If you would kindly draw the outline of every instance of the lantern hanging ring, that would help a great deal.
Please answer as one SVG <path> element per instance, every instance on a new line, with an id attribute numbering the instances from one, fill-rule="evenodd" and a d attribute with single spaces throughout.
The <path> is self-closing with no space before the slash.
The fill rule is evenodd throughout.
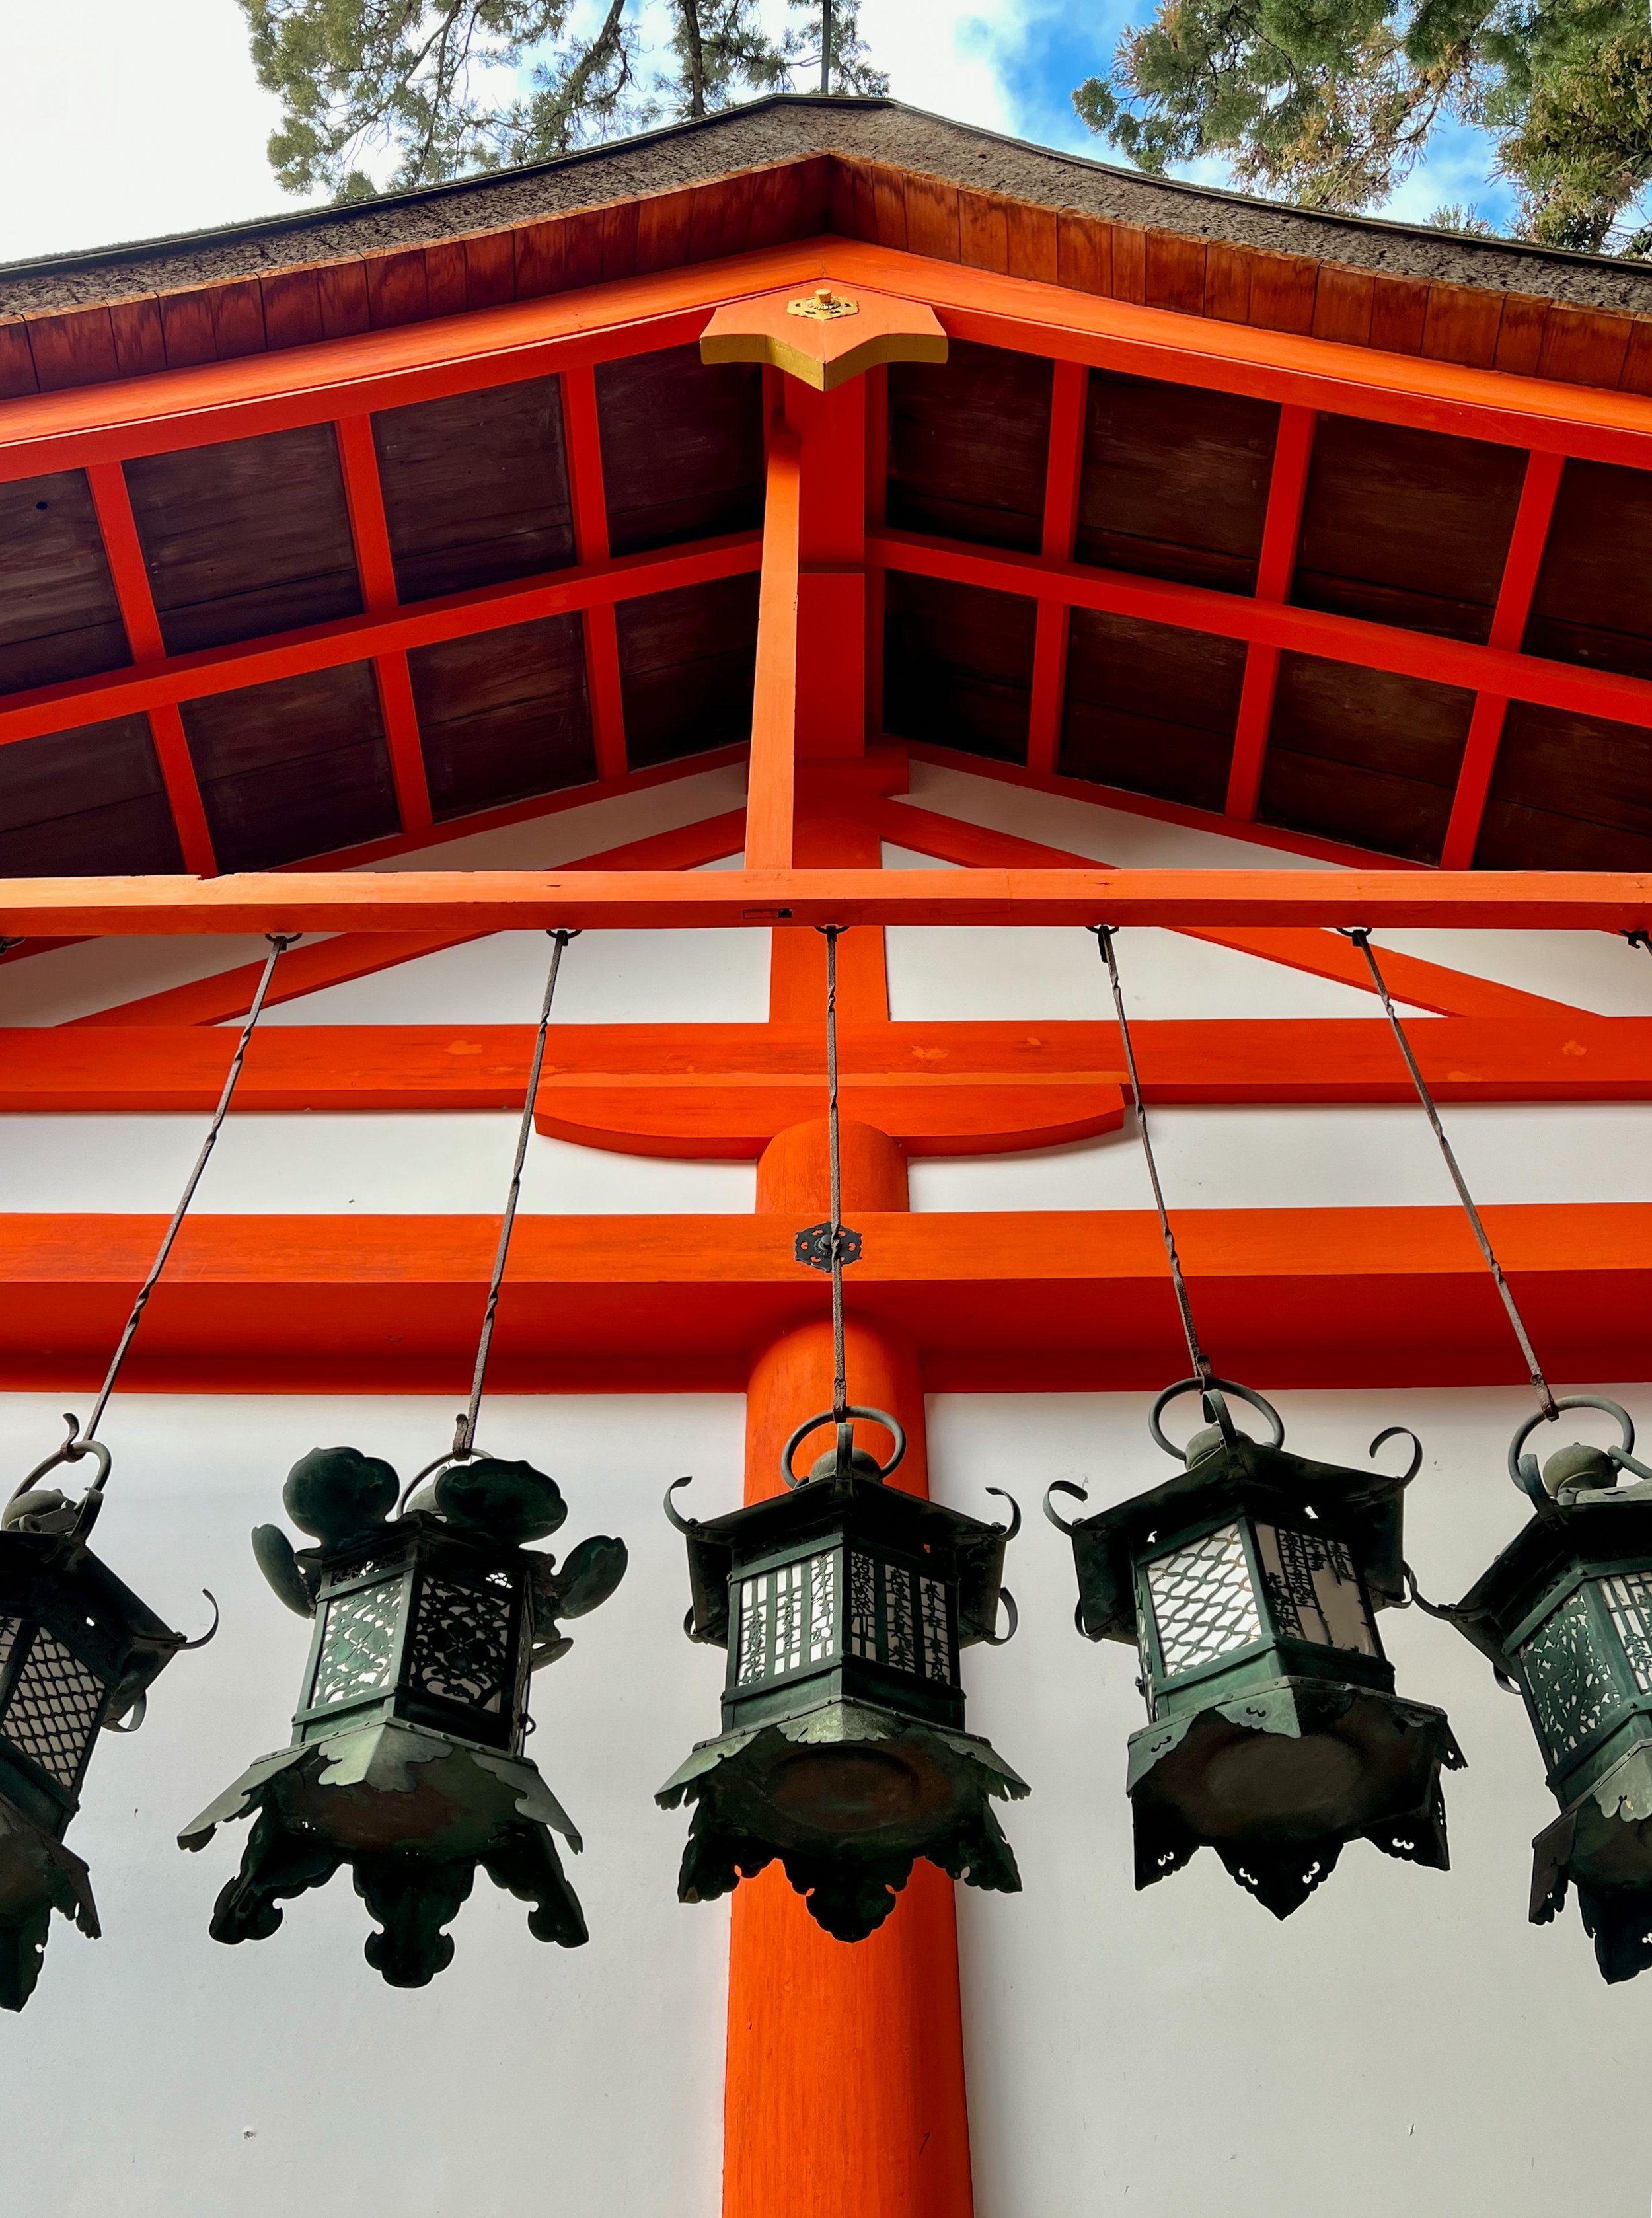
<path id="1" fill-rule="evenodd" d="M 1652 1480 L 1652 1471 L 1633 1455 L 1636 1435 L 1632 1420 L 1623 1406 L 1603 1396 L 1582 1395 L 1558 1397 L 1554 1405 L 1554 1416 L 1562 1410 L 1588 1408 L 1599 1410 L 1616 1419 L 1620 1433 L 1620 1446 L 1602 1451 L 1616 1471 L 1629 1471 L 1643 1480 Z M 1554 1502 L 1534 1455 L 1521 1453 L 1526 1441 L 1539 1422 L 1552 1413 L 1541 1411 L 1523 1422 L 1511 1440 L 1506 1462 L 1512 1482 L 1532 1500 L 1541 1515 L 1551 1513 Z"/>
<path id="2" fill-rule="evenodd" d="M 887 1462 L 879 1466 L 878 1478 L 886 1479 L 905 1458 L 908 1437 L 897 1419 L 887 1412 L 867 1406 L 845 1404 L 840 1411 L 820 1411 L 800 1424 L 786 1441 L 780 1458 L 780 1472 L 788 1488 L 794 1490 L 807 1482 L 795 1472 L 792 1462 L 798 1449 L 810 1433 L 827 1424 L 836 1423 L 838 1436 L 837 1469 L 844 1471 L 853 1453 L 853 1425 L 848 1421 L 859 1417 L 879 1423 L 891 1434 L 895 1449 Z M 668 1515 L 671 1514 L 668 1495 Z M 844 1436 L 848 1434 L 847 1452 Z"/>
<path id="3" fill-rule="evenodd" d="M 1186 1451 L 1175 1446 L 1164 1434 L 1158 1421 L 1170 1402 L 1192 1391 L 1200 1392 L 1207 1420 L 1218 1425 L 1230 1446 L 1239 1436 L 1223 1397 L 1234 1395 L 1264 1417 L 1270 1428 L 1270 1446 L 1276 1450 L 1282 1446 L 1285 1435 L 1284 1424 L 1275 1407 L 1264 1397 L 1239 1383 L 1207 1374 L 1202 1378 L 1189 1378 L 1168 1386 L 1157 1398 L 1149 1419 L 1149 1434 L 1165 1453 L 1185 1463 Z"/>

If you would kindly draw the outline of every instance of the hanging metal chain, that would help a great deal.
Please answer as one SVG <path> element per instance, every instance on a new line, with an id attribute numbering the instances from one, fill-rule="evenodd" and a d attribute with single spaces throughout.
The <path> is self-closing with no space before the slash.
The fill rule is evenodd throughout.
<path id="1" fill-rule="evenodd" d="M 539 1087 L 549 1026 L 562 953 L 577 932 L 563 929 L 550 932 L 553 949 L 537 1028 L 510 1184 L 480 1334 L 468 1410 L 458 1420 L 452 1453 L 455 1458 L 468 1458 L 473 1452 L 501 1286 L 511 1242 Z"/>
<path id="2" fill-rule="evenodd" d="M 1108 972 L 1122 1042 L 1131 1091 L 1133 1109 L 1152 1186 L 1177 1301 L 1195 1376 L 1202 1388 L 1208 1385 L 1213 1374 L 1198 1338 L 1177 1248 L 1159 1177 L 1138 1073 L 1114 947 L 1115 927 L 1093 926 Z"/>
<path id="3" fill-rule="evenodd" d="M 842 1224 L 836 1016 L 836 942 L 842 927 L 832 926 L 823 928 L 826 942 L 826 1050 L 827 1057 L 831 1284 L 834 1354 L 833 1418 L 840 1425 L 845 1421 L 848 1408 L 842 1276 L 844 1262 L 844 1229 Z"/>
<path id="4" fill-rule="evenodd" d="M 167 1261 L 228 1112 L 252 1034 L 259 1020 L 279 958 L 301 935 L 267 934 L 269 954 L 233 1057 L 217 1108 L 147 1276 L 137 1295 L 88 1423 L 75 1445 L 91 1443 L 106 1410 L 125 1359 L 150 1298 Z"/>
<path id="5" fill-rule="evenodd" d="M 1362 952 L 1449 1172 L 1527 1364 L 1531 1382 L 1544 1418 L 1554 1422 L 1559 1415 L 1554 1397 L 1514 1298 L 1501 1267 L 1388 991 L 1371 945 L 1369 928 L 1339 928 Z"/>

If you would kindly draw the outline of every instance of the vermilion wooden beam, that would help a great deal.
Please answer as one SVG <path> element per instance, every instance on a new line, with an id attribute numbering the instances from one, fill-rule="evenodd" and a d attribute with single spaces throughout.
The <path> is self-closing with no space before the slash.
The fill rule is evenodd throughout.
<path id="1" fill-rule="evenodd" d="M 608 562 L 611 552 L 594 371 L 588 364 L 568 368 L 560 381 L 568 473 L 577 559 L 584 567 Z M 588 699 L 599 772 L 604 778 L 624 776 L 627 759 L 616 620 L 612 603 L 587 606 L 583 616 Z"/>
<path id="2" fill-rule="evenodd" d="M 116 462 L 90 467 L 87 474 L 111 579 L 134 662 L 140 664 L 164 657 L 165 652 L 145 561 L 123 472 Z M 149 716 L 152 737 L 184 867 L 204 877 L 216 873 L 216 858 L 185 731 L 175 703 L 158 705 Z"/>
<path id="3" fill-rule="evenodd" d="M 888 840 L 963 867 L 1096 868 L 1096 860 L 896 800 L 879 805 L 875 819 Z M 1383 973 L 1400 1001 L 1442 1014 L 1462 1016 L 1550 1017 L 1576 1020 L 1587 1016 L 1572 1006 L 1389 950 L 1382 957 Z M 1368 967 L 1354 947 L 1338 936 L 1321 930 L 1183 928 L 1186 936 L 1230 947 L 1291 969 L 1374 992 Z"/>
<path id="4" fill-rule="evenodd" d="M 1315 418 L 1312 410 L 1288 405 L 1280 412 L 1255 592 L 1258 600 L 1279 604 L 1289 601 L 1307 489 Z M 1247 821 L 1255 818 L 1279 666 L 1280 649 L 1275 645 L 1255 640 L 1248 646 L 1226 802 L 1226 814 Z"/>
<path id="5" fill-rule="evenodd" d="M 370 417 L 355 414 L 339 418 L 335 431 L 363 606 L 370 617 L 386 618 L 396 613 L 399 601 Z M 404 832 L 424 830 L 434 821 L 406 650 L 391 650 L 376 659 L 374 669 L 399 815 Z"/>
<path id="6" fill-rule="evenodd" d="M 887 530 L 868 536 L 867 558 L 892 570 L 1036 598 L 1055 595 L 1071 604 L 1135 616 L 1185 630 L 1260 643 L 1352 665 L 1382 670 L 1639 726 L 1652 726 L 1652 682 L 1613 672 L 1410 631 L 1351 617 L 1123 573 L 1003 551 L 989 551 Z"/>
<path id="7" fill-rule="evenodd" d="M 800 445 L 796 435 L 782 424 L 769 424 L 766 498 L 747 810 L 747 861 L 748 870 L 787 870 L 792 862 L 797 716 L 800 470 Z"/>
<path id="8" fill-rule="evenodd" d="M 1488 640 L 1491 647 L 1518 652 L 1524 640 L 1564 464 L 1561 456 L 1534 452 L 1529 458 Z M 1442 868 L 1471 868 L 1489 793 L 1508 703 L 1506 697 L 1482 692 L 1476 697 L 1441 856 Z"/>
<path id="9" fill-rule="evenodd" d="M 1058 362 L 1054 366 L 1040 550 L 1046 559 L 1070 562 L 1073 554 L 1078 512 L 1087 412 L 1088 372 L 1082 365 Z M 1060 598 L 1040 598 L 1038 604 L 1028 724 L 1028 766 L 1036 771 L 1054 771 L 1058 761 L 1071 610 Z"/>
<path id="10" fill-rule="evenodd" d="M 851 759 L 862 754 L 866 730 L 864 649 L 866 621 L 865 558 L 867 393 L 864 377 L 822 393 L 789 378 L 784 385 L 785 422 L 799 441 L 798 535 L 796 703 L 796 747 L 799 759 Z"/>
<path id="11" fill-rule="evenodd" d="M 697 927 L 817 924 L 1181 926 L 1368 926 L 1376 928 L 1448 926 L 1635 932 L 1652 927 L 1652 873 L 1147 870 L 746 870 L 709 873 L 643 871 L 251 873 L 204 882 L 173 877 L 0 880 L 0 935 L 181 935 L 243 932 L 379 932 Z"/>
<path id="12" fill-rule="evenodd" d="M 376 658 L 429 644 L 752 572 L 761 566 L 761 535 L 742 532 L 680 550 L 629 556 L 547 573 L 538 578 L 433 598 L 389 614 L 344 619 L 271 637 L 173 658 L 135 669 L 11 696 L 0 709 L 0 744 L 188 699 L 200 698 L 312 671 Z"/>
<path id="13" fill-rule="evenodd" d="M 397 1391 L 449 1395 L 470 1380 L 476 1322 L 498 1233 L 496 1217 L 351 1215 L 204 1217 L 187 1222 L 123 1376 L 123 1390 L 233 1391 Z M 1518 1348 L 1459 1209 L 1183 1211 L 1177 1236 L 1212 1359 L 1260 1389 L 1524 1384 Z M 1185 1359 L 1158 1227 L 1151 1212 L 994 1213 L 988 1240 L 979 1215 L 861 1214 L 864 1250 L 848 1288 L 850 1316 L 914 1337 L 929 1391 L 1145 1391 L 1177 1375 Z M 742 1391 L 753 1348 L 825 1312 L 829 1290 L 792 1252 L 798 1218 L 777 1215 L 519 1218 L 489 1377 L 501 1391 Z M 1576 1205 L 1487 1208 L 1488 1229 L 1556 1382 L 1645 1378 L 1652 1338 L 1652 1205 Z M 163 1225 L 160 1217 L 34 1214 L 0 1217 L 0 1388 L 77 1391 L 96 1385 Z"/>
<path id="14" fill-rule="evenodd" d="M 696 340 L 720 302 L 810 280 L 861 283 L 928 302 L 948 335 L 1218 390 L 1643 468 L 1652 464 L 1652 404 L 1637 393 L 1578 387 L 1151 308 L 831 236 L 751 254 L 331 342 L 0 403 L 0 480 L 241 437 L 487 387 Z"/>
<path id="15" fill-rule="evenodd" d="M 823 1031 L 819 1021 L 762 1025 L 556 1026 L 539 1104 L 540 1129 L 587 1143 L 644 1154 L 749 1157 L 779 1130 L 821 1113 L 824 1081 Z M 898 1024 L 844 1028 L 839 1042 L 844 1112 L 893 1134 L 914 1153 L 973 1153 L 982 1135 L 1001 1148 L 1025 1148 L 1116 1124 L 1123 1059 L 1115 1027 L 1096 1024 Z M 533 1044 L 531 1027 L 328 1024 L 273 1027 L 255 1036 L 237 1093 L 239 1106 L 261 1112 L 519 1109 Z M 1132 1027 L 1145 1092 L 1151 1102 L 1210 1105 L 1411 1101 L 1414 1097 L 1388 1027 L 1381 1019 L 1142 1019 Z M 0 1030 L 0 1112 L 197 1111 L 215 1104 L 235 1042 L 221 1024 L 87 1025 Z M 1652 1100 L 1652 1019 L 1445 1019 L 1413 1026 L 1415 1053 L 1437 1097 L 1453 1101 Z"/>
<path id="16" fill-rule="evenodd" d="M 449 931 L 397 935 L 345 935 L 289 950 L 283 957 L 266 997 L 266 1007 L 289 1001 L 330 986 L 368 976 L 483 935 Z M 171 1025 L 215 1026 L 249 1010 L 264 965 L 258 963 L 240 965 L 195 982 L 71 1019 L 64 1029 Z M 738 854 L 744 841 L 744 811 L 736 811 L 580 858 L 576 866 L 582 870 L 648 869 L 690 870 Z"/>

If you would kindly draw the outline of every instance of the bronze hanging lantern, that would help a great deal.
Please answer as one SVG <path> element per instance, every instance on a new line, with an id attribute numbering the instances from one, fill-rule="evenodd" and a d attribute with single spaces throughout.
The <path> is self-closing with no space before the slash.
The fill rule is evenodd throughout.
<path id="1" fill-rule="evenodd" d="M 366 1959 L 392 1986 L 422 1986 L 451 1961 L 455 1943 L 444 1930 L 469 1894 L 477 1868 L 535 1907 L 527 1923 L 536 1938 L 573 1947 L 588 1937 L 579 1904 L 562 1870 L 551 1832 L 578 1850 L 581 1838 L 525 1750 L 530 1674 L 568 1651 L 560 1622 L 591 1611 L 616 1589 L 627 1564 L 624 1542 L 601 1536 L 581 1542 L 563 1564 L 525 1546 L 558 1529 L 568 1513 L 556 1482 L 527 1464 L 459 1453 L 431 1468 L 399 1515 L 397 1476 L 384 1461 L 342 1447 L 314 1450 L 294 1466 L 283 1493 L 289 1516 L 319 1545 L 295 1552 L 279 1527 L 263 1525 L 253 1534 L 254 1555 L 279 1599 L 315 1623 L 290 1746 L 258 1760 L 179 1835 L 181 1847 L 201 1849 L 221 1822 L 256 1816 L 239 1872 L 220 1893 L 209 1930 L 225 1943 L 270 1937 L 282 1923 L 281 1900 L 326 1883 L 345 1863 L 380 1931 L 365 1942 Z"/>
<path id="2" fill-rule="evenodd" d="M 840 1941 L 859 1941 L 884 1922 L 920 1856 L 977 1887 L 1019 1892 L 1015 1860 L 990 1803 L 1026 1795 L 1028 1787 L 984 1738 L 966 1732 L 959 1651 L 979 1641 L 998 1645 L 1014 1629 L 1014 1602 L 1001 1587 L 1003 1551 L 1020 1523 L 988 1524 L 884 1484 L 904 1453 L 902 1428 L 885 1412 L 845 1406 L 835 1444 L 801 1479 L 792 1468 L 798 1446 L 833 1413 L 810 1417 L 791 1438 L 781 1461 L 786 1492 L 704 1523 L 681 1517 L 668 1492 L 666 1514 L 687 1539 L 692 1602 L 689 1637 L 728 1651 L 721 1735 L 699 1744 L 655 1797 L 662 1807 L 694 1805 L 678 1889 L 682 1901 L 713 1899 L 778 1859 L 817 1924 Z M 897 1443 L 887 1465 L 854 1446 L 854 1416 L 883 1424 Z M 1001 1595 L 1010 1615 L 1009 1633 L 996 1633 Z"/>
<path id="3" fill-rule="evenodd" d="M 1604 1979 L 1618 1984 L 1652 1967 L 1652 1470 L 1634 1457 L 1635 1430 L 1627 1411 L 1603 1397 L 1561 1397 L 1552 1409 L 1599 1409 L 1619 1427 L 1619 1446 L 1606 1450 L 1574 1443 L 1550 1456 L 1541 1471 L 1525 1443 L 1550 1413 L 1540 1409 L 1516 1433 L 1508 1453 L 1509 1474 L 1533 1503 L 1534 1516 L 1457 1605 L 1441 1610 L 1522 1694 L 1562 1815 L 1535 1839 L 1529 1918 L 1544 1924 L 1560 1914 L 1573 1887 Z"/>
<path id="4" fill-rule="evenodd" d="M 477 1868 L 534 1907 L 528 1925 L 535 1938 L 576 1947 L 588 1937 L 580 1905 L 562 1872 L 552 1831 L 579 1850 L 580 1837 L 525 1750 L 530 1675 L 571 1647 L 559 1624 L 592 1610 L 615 1590 L 627 1566 L 624 1541 L 599 1535 L 579 1544 L 563 1564 L 526 1546 L 559 1529 L 568 1514 L 556 1483 L 529 1465 L 477 1454 L 476 1428 L 562 957 L 574 933 L 556 929 L 478 1344 L 469 1404 L 459 1417 L 452 1450 L 418 1475 L 401 1500 L 393 1468 L 351 1447 L 314 1450 L 290 1471 L 282 1497 L 290 1519 L 320 1545 L 297 1551 L 277 1527 L 256 1528 L 254 1554 L 279 1599 L 315 1624 L 290 1746 L 259 1759 L 178 1836 L 182 1848 L 201 1849 L 220 1822 L 257 1814 L 239 1874 L 220 1893 L 209 1930 L 227 1944 L 269 1937 L 283 1922 L 279 1902 L 326 1882 L 344 1863 L 381 1930 L 365 1942 L 366 1959 L 391 1986 L 422 1986 L 451 1961 L 455 1944 L 444 1930 L 470 1893 Z"/>
<path id="5" fill-rule="evenodd" d="M 68 1442 L 24 1478 L 0 1515 L 0 2007 L 18 2011 L 28 2001 L 40 1974 L 53 1910 L 73 1920 L 90 1938 L 101 1932 L 86 1864 L 65 1845 L 65 1834 L 79 1806 L 81 1786 L 100 1731 L 133 1732 L 142 1722 L 147 1688 L 174 1654 L 196 1644 L 166 1626 L 85 1545 L 102 1502 L 111 1458 L 100 1441 L 82 1439 L 71 1416 Z M 89 1457 L 96 1461 L 96 1477 L 78 1502 L 41 1483 L 53 1470 Z"/>
<path id="6" fill-rule="evenodd" d="M 1069 1524 L 1046 1502 L 1046 1515 L 1071 1538 L 1078 1580 L 1078 1626 L 1089 1639 L 1125 1641 L 1137 1647 L 1151 1724 L 1130 1738 L 1127 1786 L 1134 1818 L 1136 1887 L 1143 1888 L 1180 1869 L 1203 1844 L 1214 1847 L 1233 1877 L 1282 1918 L 1332 1874 L 1345 1843 L 1363 1837 L 1389 1855 L 1444 1870 L 1448 1863 L 1440 1770 L 1463 1762 L 1443 1711 L 1400 1698 L 1376 1627 L 1377 1611 L 1404 1602 L 1400 1502 L 1422 1453 L 1401 1478 L 1318 1463 L 1287 1452 L 1279 1415 L 1262 1397 L 1226 1380 L 1192 1379 L 1165 1390 L 1149 1420 L 1155 1443 L 1186 1465 L 1180 1476 L 1117 1507 Z M 1159 1423 L 1170 1400 L 1199 1391 L 1208 1424 L 1177 1451 Z M 1227 1397 L 1243 1399 L 1266 1419 L 1270 1438 L 1260 1443 L 1235 1427 Z M 1059 1481 L 1049 1490 L 1085 1498 L 1083 1489 Z"/>

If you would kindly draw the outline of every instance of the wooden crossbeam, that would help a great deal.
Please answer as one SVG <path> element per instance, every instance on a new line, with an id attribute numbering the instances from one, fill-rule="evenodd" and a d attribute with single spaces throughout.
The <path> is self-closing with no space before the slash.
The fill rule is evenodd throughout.
<path id="1" fill-rule="evenodd" d="M 1078 522 L 1086 424 L 1089 375 L 1082 364 L 1054 363 L 1040 551 L 1046 559 L 1069 562 L 1073 555 Z M 1028 764 L 1034 771 L 1054 771 L 1059 759 L 1071 610 L 1063 598 L 1040 598 L 1038 604 L 1029 710 Z"/>
<path id="2" fill-rule="evenodd" d="M 392 619 L 399 609 L 399 597 L 370 418 L 363 414 L 339 418 L 335 431 L 363 608 L 370 618 Z M 405 833 L 429 828 L 433 817 L 406 648 L 390 648 L 375 659 L 373 665 L 399 817 Z"/>
<path id="3" fill-rule="evenodd" d="M 206 1216 L 187 1222 L 123 1376 L 123 1387 L 156 1391 L 398 1391 L 447 1396 L 469 1382 L 477 1317 L 499 1229 L 495 1217 L 359 1216 Z M 1177 1228 L 1204 1337 L 1226 1371 L 1261 1388 L 1514 1385 L 1525 1378 L 1503 1312 L 1460 1210 L 1372 1209 L 1181 1211 Z M 857 1213 L 864 1251 L 848 1283 L 849 1313 L 915 1340 L 930 1391 L 1146 1390 L 1177 1375 L 1185 1360 L 1158 1224 L 1149 1211 L 995 1212 L 988 1242 L 978 1215 Z M 489 1377 L 500 1391 L 744 1391 L 753 1347 L 825 1310 L 829 1289 L 792 1252 L 797 1221 L 787 1216 L 519 1217 Z M 1487 1224 L 1556 1382 L 1644 1378 L 1652 1333 L 1652 1206 L 1624 1204 L 1491 1207 Z M 96 1384 L 163 1225 L 159 1217 L 40 1214 L 0 1217 L 0 1388 L 78 1391 Z"/>
<path id="4" fill-rule="evenodd" d="M 1652 726 L 1652 681 L 1319 610 L 1131 573 L 1003 551 L 971 548 L 915 534 L 886 530 L 868 535 L 867 561 L 910 573 L 1034 598 L 1062 597 L 1071 605 L 1129 616 L 1180 629 L 1238 640 L 1643 727 Z"/>
<path id="5" fill-rule="evenodd" d="M 768 427 L 766 499 L 752 718 L 747 815 L 747 859 L 752 869 L 789 869 L 792 860 L 797 715 L 801 452 L 798 439 L 784 424 L 772 422 Z"/>
<path id="6" fill-rule="evenodd" d="M 815 1023 L 556 1026 L 540 1106 L 543 1128 L 593 1144 L 677 1155 L 750 1155 L 779 1126 L 821 1113 L 824 1080 L 823 1032 Z M 910 1023 L 844 1028 L 840 1040 L 846 1112 L 907 1137 L 950 1131 L 965 1134 L 959 1089 L 996 1090 L 1023 1121 L 1002 1148 L 1052 1143 L 1023 1137 L 1034 1125 L 1072 1126 L 1079 1093 L 1120 1085 L 1124 1063 L 1115 1026 L 1096 1023 Z M 275 1026 L 255 1036 L 235 1098 L 243 1111 L 477 1111 L 521 1107 L 533 1041 L 529 1025 L 329 1025 Z M 1386 1022 L 1379 1019 L 1142 1019 L 1132 1027 L 1145 1094 L 1155 1104 L 1408 1103 L 1415 1098 Z M 217 1023 L 84 1024 L 0 1030 L 0 1112 L 206 1111 L 216 1102 L 235 1043 L 232 1032 Z M 1413 1025 L 1415 1051 L 1433 1092 L 1448 1102 L 1652 1100 L 1652 1018 L 1555 1018 L 1447 1019 Z M 891 1123 L 854 1104 L 857 1089 L 898 1097 L 928 1088 L 936 1099 L 889 1110 Z M 337 976 L 373 941 L 337 939 L 288 958 L 339 950 Z M 401 960 L 452 942 L 409 943 Z"/>
<path id="7" fill-rule="evenodd" d="M 0 932 L 6 936 L 160 935 L 264 932 L 377 932 L 762 926 L 825 925 L 1259 926 L 1482 927 L 1631 932 L 1652 928 L 1652 873 L 1011 870 L 733 870 L 712 873 L 556 871 L 249 873 L 203 881 L 172 877 L 0 879 Z"/>
<path id="8" fill-rule="evenodd" d="M 584 567 L 601 566 L 612 559 L 594 373 L 588 364 L 566 370 L 560 381 L 567 465 L 577 561 Z M 598 603 L 587 607 L 583 616 L 587 693 L 599 775 L 607 779 L 625 775 L 627 755 L 616 620 L 612 603 Z"/>
<path id="9" fill-rule="evenodd" d="M 295 675 L 398 654 L 419 647 L 754 572 L 761 565 L 761 534 L 745 531 L 690 547 L 581 564 L 510 584 L 438 597 L 388 613 L 373 613 L 143 665 L 136 668 L 10 696 L 0 708 L 0 744 L 119 716 L 219 694 Z"/>

